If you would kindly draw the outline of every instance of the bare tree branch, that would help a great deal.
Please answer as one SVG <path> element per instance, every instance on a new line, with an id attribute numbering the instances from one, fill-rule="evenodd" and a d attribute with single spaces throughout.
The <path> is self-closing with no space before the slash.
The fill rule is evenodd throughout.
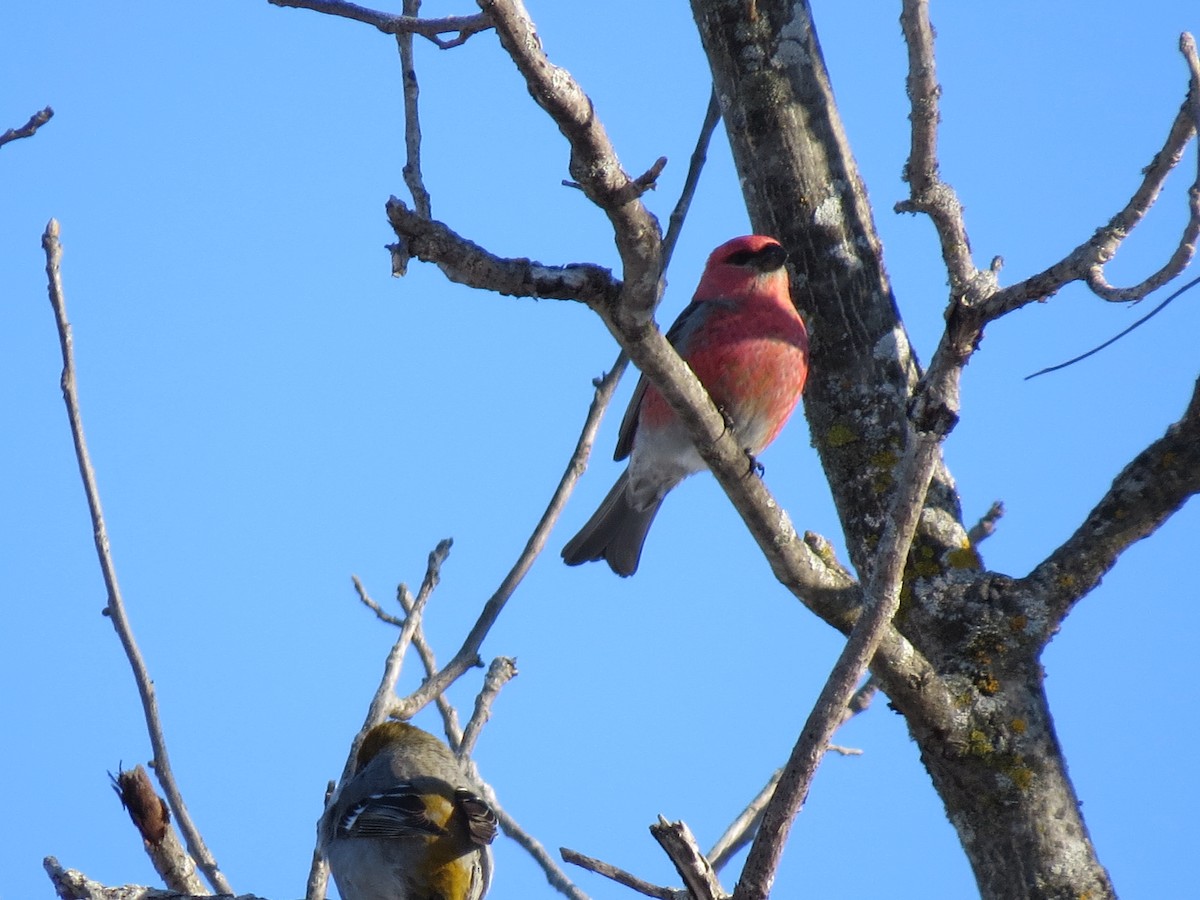
<path id="1" fill-rule="evenodd" d="M 641 894 L 661 900 L 689 900 L 686 891 L 654 885 L 616 866 L 567 848 L 560 848 L 560 854 L 566 863 L 576 865 L 612 880 Z"/>
<path id="2" fill-rule="evenodd" d="M 111 620 L 130 664 L 139 693 L 154 758 L 154 770 L 193 858 L 215 890 L 230 894 L 232 890 L 190 816 L 170 764 L 153 681 L 136 641 L 121 593 L 112 556 L 95 474 L 86 443 L 76 385 L 71 327 L 67 315 L 61 277 L 62 246 L 59 240 L 59 224 L 51 218 L 41 240 L 45 252 L 49 295 L 56 319 L 63 361 L 61 384 L 73 438 L 77 460 L 91 515 L 95 545 L 108 596 L 105 613 Z"/>
<path id="3" fill-rule="evenodd" d="M 792 822 L 804 801 L 817 768 L 836 728 L 840 725 L 857 686 L 880 645 L 898 606 L 907 556 L 920 516 L 929 483 L 939 459 L 940 441 L 946 431 L 913 430 L 897 475 L 897 486 L 890 505 L 890 513 L 880 541 L 877 561 L 866 594 L 865 607 L 811 712 L 774 791 L 763 812 L 762 820 L 734 894 L 737 900 L 764 900 L 769 895 Z"/>
<path id="4" fill-rule="evenodd" d="M 424 184 L 421 165 L 421 130 L 419 114 L 419 85 L 415 69 L 412 33 L 396 33 L 396 40 L 401 62 L 403 86 L 406 158 L 403 175 L 412 196 L 417 214 L 427 219 L 431 217 L 431 207 L 430 196 Z M 404 0 L 403 12 L 406 16 L 415 18 L 419 12 L 420 0 Z"/>
<path id="5" fill-rule="evenodd" d="M 155 870 L 169 889 L 187 894 L 209 894 L 197 873 L 195 864 L 184 848 L 170 823 L 169 806 L 156 793 L 143 766 L 138 765 L 130 770 L 122 770 L 115 776 L 110 775 L 114 789 L 142 838 L 144 847 Z"/>
<path id="6" fill-rule="evenodd" d="M 669 822 L 659 815 L 658 822 L 650 826 L 650 832 L 662 847 L 682 879 L 690 900 L 725 900 L 729 895 L 721 885 L 713 866 L 700 850 L 695 837 L 684 822 Z"/>
<path id="7" fill-rule="evenodd" d="M 53 884 L 60 900 L 264 900 L 251 894 L 235 896 L 229 893 L 213 894 L 188 894 L 170 890 L 161 890 L 139 885 L 106 886 L 90 879 L 77 870 L 63 868 L 55 857 L 50 856 L 43 859 L 43 865 Z"/>
<path id="8" fill-rule="evenodd" d="M 31 137 L 54 116 L 54 110 L 48 106 L 33 114 L 23 126 L 7 130 L 0 135 L 0 146 L 16 140 Z"/>
<path id="9" fill-rule="evenodd" d="M 999 519 L 1003 517 L 1005 510 L 1003 502 L 998 500 L 992 503 L 988 510 L 968 532 L 968 539 L 973 547 L 994 534 Z"/>
<path id="10" fill-rule="evenodd" d="M 1014 587 L 1020 593 L 1032 592 L 1049 603 L 1048 615 L 1039 627 L 1041 641 L 1048 641 L 1075 602 L 1091 591 L 1124 551 L 1152 533 L 1200 489 L 1200 379 L 1197 379 L 1189 405 L 1180 419 L 1169 427 L 1164 436 L 1137 455 L 1116 478 L 1112 485 L 1074 534 Z"/>
<path id="11" fill-rule="evenodd" d="M 410 15 L 397 15 L 373 10 L 340 0 L 268 0 L 274 6 L 307 9 L 317 12 L 350 19 L 371 25 L 387 34 L 417 34 L 430 40 L 443 50 L 462 45 L 474 34 L 493 26 L 486 15 L 453 16 L 435 19 L 420 19 Z M 456 38 L 442 39 L 441 34 L 456 33 Z"/>
<path id="12" fill-rule="evenodd" d="M 716 872 L 721 871 L 731 858 L 751 841 L 761 821 L 763 811 L 774 792 L 784 770 L 780 769 L 774 772 L 766 784 L 726 829 L 706 855 Z M 855 716 L 869 708 L 872 700 L 878 689 L 874 678 L 869 679 L 857 690 L 843 711 L 839 725 L 844 724 Z M 853 751 L 829 743 L 826 751 L 858 756 L 863 751 Z"/>
<path id="13" fill-rule="evenodd" d="M 386 720 L 394 711 L 396 705 L 395 688 L 403 663 L 403 658 L 421 622 L 425 606 L 440 580 L 440 570 L 452 547 L 452 539 L 445 539 L 429 554 L 427 568 L 421 587 L 404 621 L 400 634 L 388 655 L 384 673 L 361 730 L 354 740 L 341 780 L 345 780 L 353 772 L 355 759 L 361 742 L 367 731 Z M 406 719 L 411 716 L 399 716 Z"/>
<path id="14" fill-rule="evenodd" d="M 437 265 L 450 281 L 511 296 L 571 300 L 600 305 L 615 303 L 621 289 L 621 282 L 615 279 L 610 270 L 593 264 L 569 264 L 562 266 L 549 266 L 526 259 L 502 258 L 461 237 L 440 221 L 424 219 L 397 198 L 391 197 L 386 206 L 389 221 L 400 240 L 392 248 L 394 274 L 403 276 L 412 257 Z"/>
<path id="15" fill-rule="evenodd" d="M 449 745 L 456 749 L 462 741 L 462 729 L 459 723 L 457 711 L 443 693 L 437 696 L 435 702 L 443 721 L 443 726 Z M 427 677 L 431 676 L 437 672 L 436 658 L 424 634 L 423 622 L 418 624 L 413 637 L 413 645 L 417 651 Z M 397 589 L 397 600 L 407 615 L 411 615 L 416 602 L 405 584 L 401 583 Z"/>
<path id="16" fill-rule="evenodd" d="M 1163 268 L 1135 287 L 1126 289 L 1111 288 L 1103 278 L 1103 267 L 1115 254 L 1129 233 L 1139 224 L 1158 197 L 1166 178 L 1179 162 L 1200 121 L 1200 63 L 1196 58 L 1196 44 L 1188 33 L 1181 38 L 1180 46 L 1190 70 L 1189 91 L 1162 147 L 1144 171 L 1143 180 L 1126 205 L 1093 235 L 1052 266 L 1018 283 L 999 290 L 986 299 L 982 313 L 987 321 L 996 318 L 1033 301 L 1050 296 L 1072 281 L 1084 280 L 1093 291 L 1105 299 L 1125 301 L 1139 299 L 1180 273 L 1194 255 L 1197 236 L 1200 232 L 1200 175 L 1189 191 L 1191 214 L 1182 234 L 1179 245 Z"/>
<path id="17" fill-rule="evenodd" d="M 523 77 L 533 98 L 552 118 L 571 146 L 569 171 L 588 197 L 609 216 L 623 265 L 624 283 L 618 314 L 645 327 L 650 320 L 661 289 L 661 252 L 659 224 L 639 200 L 647 185 L 638 183 L 624 171 L 590 100 L 569 72 L 550 64 L 531 20 L 520 0 L 478 0 L 482 10 L 491 16 L 501 43 Z"/>
<path id="18" fill-rule="evenodd" d="M 503 686 L 518 674 L 515 661 L 508 657 L 497 657 L 491 664 L 485 677 L 483 686 L 476 698 L 475 707 L 471 718 L 464 729 L 460 743 L 455 751 L 460 758 L 471 755 L 483 725 L 490 719 L 491 707 Z"/>
<path id="19" fill-rule="evenodd" d="M 905 0 L 900 20 L 908 51 L 909 66 L 906 87 L 911 106 L 911 151 L 903 176 L 911 188 L 911 198 L 896 205 L 896 212 L 923 212 L 930 216 L 939 237 L 953 295 L 964 294 L 980 273 L 973 264 L 961 203 L 953 189 L 940 179 L 937 155 L 937 130 L 940 119 L 939 102 L 941 88 L 937 82 L 934 49 L 934 32 L 928 16 L 928 0 Z"/>

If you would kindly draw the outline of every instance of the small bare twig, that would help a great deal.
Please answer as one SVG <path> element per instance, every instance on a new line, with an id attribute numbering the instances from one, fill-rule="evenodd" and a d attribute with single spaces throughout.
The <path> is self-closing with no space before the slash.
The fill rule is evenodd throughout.
<path id="1" fill-rule="evenodd" d="M 58 221 L 51 219 L 42 238 L 45 253 L 49 295 L 57 323 L 63 362 L 61 384 L 76 452 L 76 456 L 90 511 L 95 545 L 108 595 L 105 613 L 111 620 L 130 664 L 139 693 L 153 754 L 154 770 L 193 858 L 215 891 L 232 894 L 232 890 L 190 816 L 171 768 L 153 682 L 134 636 L 121 593 L 112 556 L 95 474 L 87 447 L 76 386 L 71 327 L 67 315 L 60 271 L 62 254 Z"/>
<path id="2" fill-rule="evenodd" d="M 0 146 L 16 140 L 31 137 L 54 116 L 54 110 L 48 106 L 33 115 L 22 127 L 5 130 L 0 136 Z"/>
<path id="3" fill-rule="evenodd" d="M 644 189 L 623 170 L 612 144 L 589 98 L 569 72 L 552 64 L 546 56 L 534 26 L 522 4 L 513 0 L 478 0 L 482 9 L 490 15 L 501 43 L 524 78 L 531 96 L 549 115 L 572 146 L 568 172 L 588 197 L 609 216 L 625 277 L 621 298 L 621 313 L 643 323 L 650 318 L 661 291 L 660 231 L 656 220 L 637 199 Z"/>
<path id="4" fill-rule="evenodd" d="M 566 863 L 579 866 L 616 882 L 641 894 L 660 900 L 687 900 L 686 891 L 654 885 L 610 863 L 605 862 L 567 848 L 560 848 L 560 855 Z"/>
<path id="5" fill-rule="evenodd" d="M 1179 45 L 1189 68 L 1189 92 L 1171 127 L 1163 146 L 1143 172 L 1143 179 L 1125 206 L 1103 226 L 1061 260 L 1043 271 L 988 296 L 981 311 L 986 322 L 1035 300 L 1050 296 L 1072 281 L 1084 280 L 1101 298 L 1117 301 L 1138 300 L 1182 271 L 1194 254 L 1200 229 L 1200 175 L 1189 190 L 1190 215 L 1178 246 L 1165 266 L 1140 284 L 1128 289 L 1111 288 L 1103 278 L 1102 267 L 1111 260 L 1127 237 L 1142 220 L 1157 199 L 1167 177 L 1182 158 L 1187 145 L 1195 135 L 1200 121 L 1200 65 L 1192 35 L 1184 33 Z"/>
<path id="6" fill-rule="evenodd" d="M 750 842 L 760 822 L 764 808 L 774 793 L 782 773 L 782 769 L 777 769 L 764 786 L 739 815 L 731 823 L 709 851 L 707 857 L 715 870 L 720 872 L 731 858 Z"/>
<path id="7" fill-rule="evenodd" d="M 77 870 L 63 868 L 54 856 L 44 858 L 43 865 L 60 900 L 263 900 L 253 895 L 240 895 L 236 897 L 227 893 L 217 895 L 180 893 L 170 889 L 164 890 L 138 885 L 107 886 L 88 878 Z"/>
<path id="8" fill-rule="evenodd" d="M 352 575 L 352 582 L 360 601 L 372 611 L 378 619 L 388 624 L 398 627 L 403 627 L 404 619 L 388 613 L 375 601 L 371 598 L 366 589 L 357 575 Z"/>
<path id="9" fill-rule="evenodd" d="M 906 87 L 910 101 L 911 147 L 903 176 L 910 186 L 910 199 L 896 205 L 896 212 L 923 212 L 930 216 L 939 237 L 943 256 L 950 278 L 951 294 L 964 294 L 979 273 L 973 263 L 961 204 L 954 190 L 940 178 L 937 151 L 940 87 L 937 82 L 934 49 L 934 32 L 928 16 L 928 0 L 905 0 L 900 20 L 908 49 L 909 68 Z"/>
<path id="10" fill-rule="evenodd" d="M 373 10 L 340 0 L 269 0 L 274 6 L 307 9 L 317 12 L 350 19 L 371 25 L 386 34 L 416 34 L 426 38 L 442 49 L 448 49 L 462 45 L 474 34 L 492 27 L 490 19 L 484 14 L 445 17 L 434 19 L 420 19 L 410 15 L 397 15 Z M 445 39 L 440 36 L 449 33 L 457 34 L 455 38 Z"/>
<path id="11" fill-rule="evenodd" d="M 383 676 L 372 701 L 363 726 L 353 743 L 341 780 L 345 780 L 353 771 L 355 758 L 362 739 L 367 731 L 386 720 L 394 712 L 396 704 L 395 689 L 402 668 L 404 656 L 420 624 L 424 609 L 433 591 L 440 581 L 440 570 L 452 547 L 452 539 L 443 539 L 429 555 L 426 572 L 422 584 L 401 628 L 401 632 L 388 655 Z M 412 716 L 398 716 L 406 719 Z"/>
<path id="12" fill-rule="evenodd" d="M 729 895 L 721 885 L 713 867 L 700 850 L 695 837 L 684 822 L 669 822 L 660 815 L 657 823 L 649 827 L 651 833 L 666 853 L 684 882 L 689 900 L 725 900 Z"/>
<path id="13" fill-rule="evenodd" d="M 715 870 L 719 872 L 753 837 L 759 824 L 764 809 L 774 792 L 783 770 L 779 769 L 774 772 L 764 787 L 727 828 L 708 853 L 707 857 Z M 872 676 L 854 694 L 843 711 L 840 724 L 844 724 L 860 713 L 868 709 L 878 689 L 875 680 Z M 845 755 L 861 755 L 862 751 L 831 744 L 826 747 L 827 752 L 835 752 Z"/>
<path id="14" fill-rule="evenodd" d="M 710 97 L 693 152 L 690 158 L 688 171 L 679 197 L 668 219 L 668 226 L 662 241 L 663 270 L 665 274 L 684 224 L 698 185 L 700 176 L 707 159 L 707 152 L 715 129 L 721 118 L 719 100 L 714 86 L 710 93 Z"/>
<path id="15" fill-rule="evenodd" d="M 353 740 L 338 785 L 343 784 L 354 772 L 358 751 L 367 732 L 387 719 L 395 701 L 395 687 L 401 672 L 405 655 L 419 630 L 425 606 L 440 580 L 440 570 L 452 547 L 452 539 L 443 539 L 428 556 L 426 572 L 420 589 L 400 627 L 400 633 L 388 654 L 380 683 L 372 699 L 363 725 Z M 320 900 L 326 895 L 328 876 L 328 864 L 318 851 L 314 852 L 306 890 L 306 900 Z M 373 602 L 355 579 L 360 598 L 369 608 L 378 609 L 378 604 Z M 325 806 L 330 802 L 332 792 L 326 791 Z"/>
<path id="16" fill-rule="evenodd" d="M 507 657 L 497 657 L 491 664 L 485 677 L 483 686 L 476 698 L 473 714 L 463 731 L 462 737 L 456 752 L 460 758 L 468 756 L 472 753 L 476 742 L 483 726 L 490 719 L 492 705 L 499 692 L 505 684 L 518 674 L 514 659 Z"/>
<path id="17" fill-rule="evenodd" d="M 615 367 L 599 384 L 575 448 L 556 489 L 519 558 L 495 592 L 485 605 L 475 625 L 454 657 L 441 671 L 430 675 L 419 689 L 399 703 L 396 715 L 408 719 L 473 665 L 478 664 L 479 650 L 485 637 L 508 601 L 544 547 L 550 534 L 586 465 L 601 420 L 622 371 L 621 367 Z"/>
<path id="18" fill-rule="evenodd" d="M 110 775 L 114 790 L 142 837 L 144 847 L 155 870 L 169 889 L 184 894 L 209 894 L 197 873 L 195 863 L 187 853 L 171 825 L 169 808 L 164 800 L 158 796 L 143 766 L 139 765 L 130 770 L 120 770 L 116 776 Z"/>
<path id="19" fill-rule="evenodd" d="M 443 721 L 443 728 L 451 748 L 458 748 L 462 738 L 462 730 L 459 723 L 457 711 L 443 693 L 438 695 L 435 702 Z M 423 624 L 419 623 L 413 637 L 413 645 L 417 651 L 427 678 L 437 672 L 436 657 L 424 634 Z M 407 615 L 411 614 L 415 601 L 406 585 L 402 583 L 397 587 L 397 600 Z"/>
<path id="20" fill-rule="evenodd" d="M 1004 515 L 1005 509 L 1002 501 L 997 500 L 993 502 L 989 509 L 979 521 L 968 530 L 968 538 L 972 546 L 976 546 L 984 540 L 992 535 L 996 529 L 998 521 Z"/>
<path id="21" fill-rule="evenodd" d="M 402 69 L 406 159 L 403 169 L 404 179 L 412 195 L 416 212 L 427 219 L 431 217 L 430 195 L 424 185 L 421 164 L 421 130 L 419 114 L 419 84 L 416 76 L 412 32 L 398 32 L 396 38 Z M 420 0 L 404 0 L 403 11 L 406 17 L 416 18 L 420 8 Z"/>

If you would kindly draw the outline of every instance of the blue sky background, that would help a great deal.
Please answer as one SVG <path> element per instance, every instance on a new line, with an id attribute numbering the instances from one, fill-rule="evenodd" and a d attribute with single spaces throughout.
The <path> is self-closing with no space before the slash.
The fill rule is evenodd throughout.
<path id="1" fill-rule="evenodd" d="M 357 23 L 251 2 L 6 4 L 0 12 L 0 130 L 50 103 L 58 115 L 34 138 L 0 148 L 0 557 L 5 623 L 0 632 L 0 767 L 7 775 L 0 899 L 52 897 L 39 861 L 48 853 L 106 883 L 153 882 L 154 875 L 105 775 L 151 756 L 133 683 L 109 621 L 59 389 L 59 350 L 46 297 L 40 236 L 49 217 L 60 219 L 84 416 L 125 598 L 157 687 L 174 766 L 193 813 L 235 889 L 277 899 L 302 896 L 325 781 L 339 772 L 394 635 L 356 603 L 352 572 L 383 602 L 401 580 L 416 585 L 439 538 L 456 541 L 426 621 L 440 658 L 448 658 L 523 546 L 566 463 L 598 376 L 617 352 L 599 319 L 578 303 L 508 299 L 451 285 L 436 269 L 415 263 L 403 281 L 390 277 L 384 200 L 404 193 L 399 66 L 392 39 Z M 715 483 L 701 475 L 678 489 L 659 516 L 637 576 L 621 581 L 600 565 L 566 569 L 557 554 L 620 471 L 608 458 L 632 379 L 626 380 L 586 475 L 544 554 L 488 639 L 483 652 L 517 656 L 521 674 L 500 696 L 476 757 L 510 813 L 549 847 L 569 846 L 664 884 L 678 880 L 645 828 L 659 813 L 687 821 L 706 847 L 785 758 L 839 648 L 839 638 L 779 587 Z M 964 202 L 978 265 L 1002 254 L 1008 284 L 1060 258 L 1123 205 L 1164 136 L 1187 88 L 1177 35 L 1200 27 L 1194 2 L 1133 4 L 934 4 L 943 100 L 942 168 Z M 1021 379 L 1107 339 L 1141 313 L 1073 289 L 994 324 L 965 375 L 963 420 L 945 448 L 969 520 L 1001 498 L 1009 511 L 982 551 L 992 569 L 1020 576 L 1065 540 L 1127 461 L 1181 415 L 1196 375 L 1200 301 L 1192 294 L 1106 353 L 1052 377 Z M 1200 796 L 1193 768 L 1199 507 L 1193 502 L 1123 560 L 1069 618 L 1044 657 L 1057 726 L 1098 852 L 1125 898 L 1170 896 L 1186 882 Z M 563 188 L 568 150 L 489 32 L 448 53 L 419 42 L 427 179 L 437 217 L 498 254 L 617 265 L 608 223 L 578 192 Z M 865 754 L 826 760 L 792 836 L 775 895 L 954 899 L 974 894 L 974 880 L 901 720 L 880 700 L 836 738 Z M 529 2 L 547 52 L 589 92 L 629 171 L 641 172 L 661 154 L 671 160 L 648 204 L 664 221 L 676 199 L 708 94 L 709 76 L 686 4 Z M 873 200 L 894 287 L 915 347 L 927 361 L 937 341 L 947 288 L 930 224 L 893 214 L 908 142 L 898 4 L 816 2 L 818 27 L 849 136 Z M 686 304 L 707 251 L 749 226 L 720 131 L 671 271 L 662 321 Z M 763 457 L 768 483 L 799 526 L 839 540 L 836 516 L 802 416 Z M 1160 265 L 1177 242 L 1195 162 L 1194 143 L 1159 206 L 1108 270 L 1114 283 L 1133 283 Z M 536 868 L 513 844 L 499 841 L 495 899 L 551 896 Z M 578 884 L 597 899 L 632 895 L 586 872 Z M 428 3 L 427 15 L 466 12 L 470 4 Z M 478 675 L 452 692 L 468 711 Z"/>

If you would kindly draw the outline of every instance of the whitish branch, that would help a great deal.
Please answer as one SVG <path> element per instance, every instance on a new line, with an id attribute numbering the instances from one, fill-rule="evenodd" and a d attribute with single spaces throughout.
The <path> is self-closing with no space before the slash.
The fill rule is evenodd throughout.
<path id="1" fill-rule="evenodd" d="M 120 590 L 102 509 L 97 481 L 86 442 L 76 385 L 72 335 L 61 278 L 62 249 L 57 221 L 51 219 L 41 240 L 45 252 L 49 297 L 55 315 L 63 361 L 61 384 L 78 462 L 93 525 L 94 541 L 108 596 L 105 613 L 111 620 L 130 664 L 138 688 L 154 759 L 154 770 L 193 858 L 215 890 L 230 894 L 232 890 L 190 816 L 174 776 L 168 753 L 153 682 L 136 641 Z"/>
<path id="2" fill-rule="evenodd" d="M 421 19 L 411 15 L 397 15 L 374 10 L 339 0 L 268 0 L 274 6 L 307 9 L 317 12 L 349 19 L 370 25 L 387 34 L 417 34 L 430 40 L 443 50 L 461 45 L 473 35 L 492 26 L 486 15 L 453 16 L 434 19 Z M 442 38 L 443 34 L 455 34 L 455 38 Z"/>

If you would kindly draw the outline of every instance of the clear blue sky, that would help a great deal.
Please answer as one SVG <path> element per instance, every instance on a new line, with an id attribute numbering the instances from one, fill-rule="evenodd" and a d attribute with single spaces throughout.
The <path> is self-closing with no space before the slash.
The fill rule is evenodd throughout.
<path id="1" fill-rule="evenodd" d="M 104 774 L 150 758 L 134 686 L 110 625 L 59 390 L 59 362 L 39 240 L 48 218 L 60 219 L 84 413 L 125 598 L 157 685 L 174 764 L 193 813 L 235 888 L 278 900 L 302 895 L 324 783 L 339 772 L 393 636 L 353 599 L 352 572 L 383 602 L 401 580 L 416 584 L 438 539 L 456 540 L 426 622 L 441 658 L 449 656 L 524 544 L 563 468 L 614 342 L 581 304 L 507 299 L 450 285 L 436 269 L 415 263 L 404 281 L 390 278 L 384 200 L 403 193 L 399 71 L 393 41 L 366 26 L 256 2 L 7 4 L 0 13 L 0 130 L 50 103 L 58 115 L 36 138 L 0 148 L 0 472 L 0 566 L 6 614 L 0 638 L 1 769 L 6 773 L 0 899 L 51 897 L 39 863 L 46 853 L 109 884 L 155 878 Z M 549 847 L 569 846 L 666 884 L 677 880 L 645 828 L 660 813 L 687 821 L 706 847 L 786 756 L 840 642 L 776 583 L 718 487 L 702 475 L 672 494 L 651 534 L 640 572 L 620 581 L 600 565 L 568 570 L 557 555 L 620 471 L 609 458 L 630 378 L 602 429 L 596 458 L 542 557 L 485 644 L 485 655 L 516 655 L 522 674 L 501 694 L 476 756 L 509 811 Z M 1002 254 L 1007 284 L 1059 258 L 1122 206 L 1166 132 L 1187 88 L 1177 35 L 1200 24 L 1194 1 L 1132 3 L 933 4 L 944 93 L 943 172 L 965 202 L 977 264 Z M 1140 313 L 1071 289 L 993 325 L 965 375 L 963 420 L 945 449 L 969 519 L 1002 498 L 1009 512 L 982 551 L 992 569 L 1020 576 L 1068 536 L 1126 462 L 1181 414 L 1196 376 L 1200 299 L 1191 295 L 1100 357 L 1028 384 L 1021 377 L 1105 340 Z M 1194 574 L 1200 507 L 1194 502 L 1123 560 L 1069 618 L 1044 659 L 1057 725 L 1098 851 L 1125 898 L 1172 896 L 1197 841 L 1195 637 L 1200 620 Z M 566 143 L 533 103 L 489 32 L 448 53 L 419 43 L 427 175 L 435 215 L 498 254 L 617 264 L 605 218 L 559 181 L 566 176 Z M 865 754 L 827 760 L 792 836 L 776 896 L 959 898 L 974 894 L 972 876 L 900 719 L 881 701 L 837 737 Z M 529 2 L 548 52 L 587 88 L 628 169 L 671 160 L 648 204 L 664 220 L 676 197 L 708 95 L 708 75 L 686 4 Z M 946 297 L 945 278 L 928 221 L 893 214 L 908 142 L 898 4 L 817 2 L 819 30 L 849 135 L 872 198 L 898 300 L 918 353 L 932 355 Z M 671 272 L 663 319 L 685 305 L 708 249 L 749 227 L 720 132 Z M 802 416 L 763 457 L 767 480 L 798 526 L 838 539 L 837 521 Z M 1194 144 L 1158 208 L 1109 270 L 1113 281 L 1137 282 L 1175 247 L 1195 162 Z M 502 839 L 493 898 L 550 897 L 537 869 Z M 581 871 L 580 886 L 598 899 L 631 894 Z M 431 15 L 470 11 L 466 4 L 427 3 Z M 475 676 L 453 693 L 469 709 Z"/>

